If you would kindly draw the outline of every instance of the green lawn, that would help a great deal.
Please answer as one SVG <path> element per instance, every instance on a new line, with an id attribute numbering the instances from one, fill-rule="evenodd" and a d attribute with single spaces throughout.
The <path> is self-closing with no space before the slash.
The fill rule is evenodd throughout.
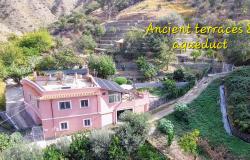
<path id="1" fill-rule="evenodd" d="M 201 133 L 202 138 L 206 138 L 210 143 L 210 145 L 214 146 L 218 146 L 222 145 L 233 155 L 237 156 L 239 158 L 250 159 L 250 144 L 243 141 L 238 138 L 231 136 L 227 135 L 225 131 L 223 126 L 222 117 L 219 104 L 219 87 L 221 82 L 220 80 L 216 80 L 208 86 L 208 88 L 195 100 L 189 105 L 190 108 L 188 112 L 189 116 L 189 124 L 186 124 L 174 118 L 173 114 L 165 117 L 170 120 L 174 123 L 175 127 L 175 132 L 178 136 L 182 135 L 188 131 L 195 129 L 199 129 Z"/>
<path id="2" fill-rule="evenodd" d="M 5 90 L 6 86 L 4 82 L 0 79 L 0 111 L 4 111 L 5 109 Z"/>

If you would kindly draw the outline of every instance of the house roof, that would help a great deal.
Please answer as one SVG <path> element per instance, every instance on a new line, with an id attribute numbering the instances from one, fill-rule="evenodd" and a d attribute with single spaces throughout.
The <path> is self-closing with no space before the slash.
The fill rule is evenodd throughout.
<path id="1" fill-rule="evenodd" d="M 122 93 L 126 91 L 116 83 L 112 81 L 107 80 L 95 77 L 94 78 L 94 79 L 99 86 L 103 89 L 111 91 L 120 92 Z"/>

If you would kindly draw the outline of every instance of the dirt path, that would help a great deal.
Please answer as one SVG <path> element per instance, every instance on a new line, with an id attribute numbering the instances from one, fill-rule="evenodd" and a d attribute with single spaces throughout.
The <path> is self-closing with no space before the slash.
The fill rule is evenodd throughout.
<path id="1" fill-rule="evenodd" d="M 205 90 L 210 83 L 217 78 L 225 76 L 225 74 L 217 74 L 219 75 L 208 76 L 210 77 L 205 77 L 200 81 L 186 94 L 182 97 L 178 99 L 165 104 L 158 108 L 152 111 L 151 110 L 152 116 L 150 121 L 151 123 L 151 135 L 149 139 L 149 142 L 155 147 L 163 154 L 167 157 L 171 159 L 178 160 L 190 160 L 195 159 L 195 158 L 194 156 L 185 153 L 181 151 L 180 147 L 178 145 L 176 139 L 170 147 L 167 146 L 167 143 L 166 136 L 156 131 L 156 124 L 155 122 L 160 119 L 167 115 L 171 114 L 174 110 L 175 105 L 178 103 L 183 103 L 187 104 L 191 102 L 195 99 L 201 94 L 203 90 Z M 196 158 L 197 159 L 199 159 L 200 158 Z"/>

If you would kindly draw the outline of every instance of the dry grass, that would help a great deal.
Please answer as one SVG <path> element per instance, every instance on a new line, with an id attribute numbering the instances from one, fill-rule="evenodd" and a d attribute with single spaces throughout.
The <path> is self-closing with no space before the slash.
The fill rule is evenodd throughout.
<path id="1" fill-rule="evenodd" d="M 178 3 L 168 2 L 165 0 L 145 0 L 138 4 L 130 7 L 122 11 L 118 16 L 119 17 L 126 18 L 124 17 L 129 16 L 138 13 L 146 13 L 144 14 L 148 17 L 153 17 L 160 18 L 165 16 L 172 12 L 175 12 L 180 14 L 184 16 L 189 16 L 193 14 L 194 14 L 195 10 L 192 8 L 185 6 L 185 0 L 183 0 Z"/>
<path id="2" fill-rule="evenodd" d="M 5 109 L 5 94 L 6 84 L 2 81 L 0 79 L 0 111 L 6 110 Z"/>

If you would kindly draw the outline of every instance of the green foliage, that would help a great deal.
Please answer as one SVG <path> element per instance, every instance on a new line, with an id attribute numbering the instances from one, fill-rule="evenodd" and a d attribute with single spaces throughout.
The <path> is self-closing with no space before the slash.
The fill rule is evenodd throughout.
<path id="1" fill-rule="evenodd" d="M 200 50 L 194 50 L 193 52 L 192 50 L 191 56 L 193 57 L 194 61 L 196 61 L 198 57 L 199 58 L 202 54 L 202 51 Z"/>
<path id="2" fill-rule="evenodd" d="M 36 69 L 40 71 L 45 70 L 56 70 L 71 69 L 77 66 L 79 66 L 78 67 L 82 65 L 83 61 L 80 57 L 73 53 L 73 51 L 68 49 L 65 49 L 58 52 L 53 54 L 53 55 L 44 56 L 36 66 Z"/>
<path id="3" fill-rule="evenodd" d="M 175 110 L 174 114 L 176 118 L 185 122 L 188 122 L 188 113 L 187 115 L 188 106 L 185 104 L 178 104 L 175 106 Z"/>
<path id="4" fill-rule="evenodd" d="M 186 152 L 192 153 L 193 154 L 197 154 L 197 148 L 198 144 L 197 144 L 198 142 L 200 133 L 199 130 L 193 130 L 195 131 L 186 134 L 182 137 L 181 138 L 179 141 L 180 147 Z"/>
<path id="5" fill-rule="evenodd" d="M 135 152 L 139 147 L 140 146 L 144 144 L 147 138 L 149 130 L 149 126 L 147 123 L 148 118 L 147 115 L 143 114 L 138 114 L 130 112 L 123 112 L 120 117 L 124 124 L 121 125 L 118 130 L 117 133 L 118 136 L 122 142 L 121 142 L 123 146 L 129 154 L 130 155 L 134 154 Z"/>
<path id="6" fill-rule="evenodd" d="M 227 38 L 228 42 L 228 48 L 224 50 L 223 49 L 224 57 L 225 55 L 227 61 L 232 64 L 239 65 L 247 64 L 250 59 L 250 45 L 249 41 L 250 37 L 250 34 L 244 33 L 240 34 L 229 34 Z M 244 30 L 249 22 L 250 21 L 241 21 L 235 26 L 243 26 Z"/>
<path id="7" fill-rule="evenodd" d="M 43 156 L 42 151 L 38 146 L 36 146 L 29 144 L 18 144 L 20 145 L 16 145 L 3 151 L 1 155 L 0 154 L 0 159 L 7 160 L 43 160 Z"/>
<path id="8" fill-rule="evenodd" d="M 101 129 L 103 130 L 97 130 L 91 131 L 91 133 L 89 137 L 93 153 L 95 158 L 98 159 L 102 160 L 108 159 L 108 155 L 109 145 L 111 144 L 111 140 L 112 134 L 109 130 Z"/>
<path id="9" fill-rule="evenodd" d="M 146 57 L 139 57 L 136 62 L 138 67 L 141 72 L 143 72 L 143 74 L 146 79 L 150 79 L 154 77 L 154 75 L 155 77 L 157 73 L 156 69 L 153 64 L 147 62 L 145 58 Z"/>
<path id="10" fill-rule="evenodd" d="M 121 142 L 122 142 L 119 137 L 115 135 L 115 136 L 112 137 L 111 143 L 109 147 L 108 154 L 110 159 L 113 160 L 125 160 L 129 159 L 128 157 L 128 153 L 126 151 L 123 147 Z"/>
<path id="11" fill-rule="evenodd" d="M 127 84 L 128 81 L 126 77 L 116 77 L 114 81 L 118 84 L 120 85 Z"/>
<path id="12" fill-rule="evenodd" d="M 91 2 L 86 5 L 84 5 L 84 8 L 83 8 L 85 12 L 85 14 L 89 14 L 99 8 L 100 8 L 100 4 L 98 2 L 94 1 Z"/>
<path id="13" fill-rule="evenodd" d="M 1 143 L 0 147 L 0 151 L 2 151 L 6 149 L 10 146 L 10 140 L 8 135 L 3 133 L 1 133 L 0 136 L 0 145 Z"/>
<path id="14" fill-rule="evenodd" d="M 9 135 L 8 135 L 4 133 L 0 133 L 0 151 L 2 151 L 6 149 L 16 145 L 21 144 L 23 143 L 23 139 L 22 135 L 18 132 L 14 132 L 13 134 Z"/>
<path id="15" fill-rule="evenodd" d="M 140 146 L 137 152 L 137 154 L 136 159 L 145 160 L 166 160 L 165 156 L 161 154 L 153 147 L 148 143 L 143 144 L 145 145 Z"/>
<path id="16" fill-rule="evenodd" d="M 78 43 L 77 45 L 80 50 L 94 50 L 97 46 L 96 42 L 95 41 L 91 35 L 83 35 L 78 42 Z"/>
<path id="17" fill-rule="evenodd" d="M 106 78 L 111 75 L 114 75 L 116 71 L 115 63 L 114 62 L 112 58 L 112 57 L 105 55 L 98 56 L 96 55 L 91 55 L 88 62 L 88 66 L 92 72 L 97 72 L 97 76 L 104 78 Z"/>
<path id="18" fill-rule="evenodd" d="M 158 124 L 158 129 L 163 133 L 167 134 L 168 145 L 170 146 L 172 144 L 174 137 L 174 126 L 171 121 L 170 121 L 166 119 L 161 119 Z"/>
<path id="19" fill-rule="evenodd" d="M 220 97 L 219 92 L 219 87 L 222 81 L 221 80 L 217 80 L 213 82 L 202 92 L 200 96 L 189 104 L 188 105 L 188 114 L 189 124 L 185 123 L 179 119 L 175 119 L 174 113 L 166 117 L 166 118 L 172 121 L 175 127 L 175 133 L 177 136 L 181 136 L 186 133 L 195 129 L 199 130 L 202 138 L 207 139 L 209 143 L 212 147 L 221 146 L 228 150 L 231 154 L 235 156 L 235 159 L 249 159 L 250 157 L 249 152 L 250 148 L 249 143 L 243 141 L 236 137 L 228 135 L 225 130 L 221 118 L 221 112 L 218 108 L 220 107 L 218 102 Z M 243 74 L 248 74 L 244 70 Z"/>
<path id="20" fill-rule="evenodd" d="M 46 160 L 63 160 L 64 158 L 63 153 L 55 146 L 57 145 L 52 144 L 54 145 L 51 145 L 45 148 L 43 152 L 43 159 Z"/>
<path id="21" fill-rule="evenodd" d="M 89 139 L 87 133 L 79 133 L 72 136 L 72 143 L 70 145 L 69 152 L 67 156 L 70 159 L 78 160 L 79 159 L 88 159 L 90 160 L 92 158 L 91 151 L 91 144 Z"/>
<path id="22" fill-rule="evenodd" d="M 250 67 L 245 67 L 235 71 L 226 78 L 225 85 L 227 93 L 227 98 L 229 105 L 228 113 L 232 121 L 234 126 L 240 130 L 242 132 L 250 134 L 250 116 L 249 112 L 250 108 L 250 101 L 249 97 L 250 93 Z"/>
<path id="23" fill-rule="evenodd" d="M 183 81 L 184 79 L 184 75 L 185 77 L 183 70 L 182 69 L 178 69 L 174 71 L 173 75 L 173 79 L 179 81 Z"/>
<path id="24" fill-rule="evenodd" d="M 167 93 L 169 98 L 176 98 L 178 95 L 178 88 L 176 86 L 176 82 L 174 80 L 166 79 L 167 80 L 163 81 L 164 88 Z"/>
<path id="25" fill-rule="evenodd" d="M 48 31 L 44 30 L 39 30 L 41 31 L 31 32 L 26 34 L 21 38 L 18 40 L 17 45 L 24 50 L 24 54 L 29 56 L 33 55 L 37 55 L 43 52 L 47 52 L 53 45 L 53 39 L 51 35 L 50 35 Z"/>

